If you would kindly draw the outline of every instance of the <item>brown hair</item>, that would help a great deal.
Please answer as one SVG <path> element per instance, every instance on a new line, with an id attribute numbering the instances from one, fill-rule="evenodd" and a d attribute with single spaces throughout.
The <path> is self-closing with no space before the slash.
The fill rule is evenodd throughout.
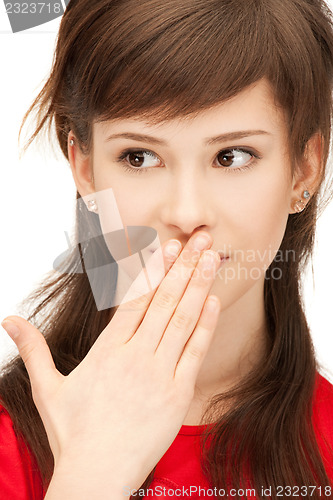
<path id="1" fill-rule="evenodd" d="M 276 104 L 286 112 L 291 170 L 302 167 L 306 143 L 318 131 L 322 138 L 322 167 L 319 185 L 302 214 L 290 214 L 280 251 L 293 250 L 296 258 L 288 261 L 274 260 L 266 272 L 268 277 L 274 267 L 281 269 L 281 279 L 265 279 L 264 294 L 269 350 L 262 364 L 231 392 L 214 396 L 202 422 L 211 413 L 217 423 L 212 434 L 212 445 L 202 455 L 202 468 L 213 486 L 225 488 L 230 479 L 233 487 L 246 487 L 242 473 L 248 465 L 252 483 L 261 499 L 261 486 L 292 485 L 330 485 L 315 437 L 312 420 L 312 410 L 317 364 L 301 297 L 301 276 L 313 252 L 317 217 L 331 199 L 331 184 L 320 190 L 329 179 L 326 167 L 330 150 L 332 102 L 333 52 L 333 25 L 331 12 L 322 0 L 175 0 L 164 2 L 157 0 L 71 0 L 62 18 L 51 74 L 45 85 L 25 115 L 22 127 L 33 110 L 37 110 L 37 125 L 26 147 L 48 126 L 49 131 L 54 120 L 59 145 L 66 158 L 68 133 L 72 130 L 83 153 L 92 151 L 92 121 L 139 116 L 149 118 L 152 123 L 198 112 L 228 99 L 264 77 L 270 82 Z M 38 302 L 28 318 L 44 333 L 58 369 L 64 374 L 70 373 L 85 356 L 116 310 L 97 311 L 86 272 L 77 272 L 81 264 L 80 252 L 74 250 L 63 265 L 62 274 L 51 273 L 48 280 L 28 298 L 27 303 Z M 16 427 L 33 451 L 45 485 L 50 481 L 53 469 L 53 458 L 42 422 L 32 400 L 29 379 L 22 360 L 18 357 L 4 367 L 0 385 L 0 393 Z M 233 402 L 227 413 L 221 409 L 228 398 Z M 141 487 L 150 486 L 153 470 Z M 319 499 L 317 489 L 311 498 Z"/>

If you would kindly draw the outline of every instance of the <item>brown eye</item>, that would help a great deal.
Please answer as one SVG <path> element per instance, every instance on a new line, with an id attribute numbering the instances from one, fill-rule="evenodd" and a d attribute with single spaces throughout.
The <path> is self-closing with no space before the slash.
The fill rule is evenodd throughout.
<path id="1" fill-rule="evenodd" d="M 128 156 L 129 162 L 131 166 L 140 167 L 144 161 L 143 155 L 140 153 L 129 153 Z"/>
<path id="2" fill-rule="evenodd" d="M 223 152 L 221 152 L 217 157 L 220 164 L 224 166 L 228 166 L 232 165 L 232 163 L 234 156 L 231 152 L 227 153 Z"/>
<path id="3" fill-rule="evenodd" d="M 128 153 L 126 158 L 129 164 L 133 167 L 149 167 L 156 166 L 156 162 L 154 163 L 153 159 L 156 159 L 156 157 L 152 152 L 148 151 L 133 151 Z"/>
<path id="4" fill-rule="evenodd" d="M 218 161 L 221 166 L 226 167 L 240 167 L 246 165 L 253 155 L 245 150 L 235 149 L 227 149 L 229 150 L 224 150 L 220 152 L 217 156 Z M 247 155 L 249 157 L 244 159 L 243 155 Z"/>

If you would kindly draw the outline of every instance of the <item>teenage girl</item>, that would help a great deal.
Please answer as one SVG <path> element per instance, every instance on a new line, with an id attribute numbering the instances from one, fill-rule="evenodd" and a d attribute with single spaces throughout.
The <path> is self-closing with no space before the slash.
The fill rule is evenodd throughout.
<path id="1" fill-rule="evenodd" d="M 24 118 L 37 109 L 37 122 L 28 144 L 48 125 L 54 125 L 60 146 L 70 165 L 77 189 L 76 243 L 67 257 L 33 295 L 35 310 L 27 319 L 11 315 L 2 323 L 21 354 L 4 367 L 0 383 L 0 497 L 8 499 L 106 499 L 178 497 L 205 498 L 212 490 L 216 498 L 332 498 L 333 464 L 333 387 L 319 372 L 301 295 L 303 272 L 312 254 L 317 218 L 331 197 L 329 162 L 332 108 L 333 50 L 332 14 L 322 0 L 93 0 L 70 0 L 61 22 L 51 75 Z M 119 214 L 129 244 L 131 227 L 152 228 L 156 235 L 147 268 L 156 285 L 127 299 L 119 293 L 119 267 L 105 264 L 96 285 L 110 296 L 109 307 L 101 306 L 93 292 L 86 255 L 96 257 L 95 268 L 102 267 L 99 255 L 113 257 L 110 226 Z M 94 227 L 104 238 L 82 238 L 82 227 Z M 133 287 L 137 279 L 130 265 L 126 270 Z M 111 213 L 105 200 L 115 202 Z"/>

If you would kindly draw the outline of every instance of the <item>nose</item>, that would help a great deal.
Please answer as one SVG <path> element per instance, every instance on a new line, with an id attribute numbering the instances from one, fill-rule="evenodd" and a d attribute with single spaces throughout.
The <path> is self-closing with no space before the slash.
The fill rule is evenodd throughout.
<path id="1" fill-rule="evenodd" d="M 212 192 L 204 175 L 187 174 L 175 176 L 165 188 L 161 212 L 161 220 L 164 225 L 175 227 L 183 233 L 189 235 L 196 230 L 212 228 L 215 224 L 215 220 L 217 215 Z"/>

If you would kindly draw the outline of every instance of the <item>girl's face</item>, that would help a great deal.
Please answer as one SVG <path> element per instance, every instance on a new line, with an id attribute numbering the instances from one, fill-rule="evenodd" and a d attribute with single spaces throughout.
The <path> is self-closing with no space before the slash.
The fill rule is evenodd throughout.
<path id="1" fill-rule="evenodd" d="M 212 248 L 229 257 L 221 266 L 211 291 L 221 298 L 222 311 L 250 290 L 254 293 L 261 293 L 266 271 L 277 252 L 283 238 L 289 213 L 293 213 L 292 202 L 297 200 L 305 187 L 292 178 L 287 152 L 286 127 L 282 111 L 274 106 L 270 88 L 264 79 L 232 99 L 188 118 L 170 120 L 155 126 L 137 117 L 93 124 L 93 150 L 88 163 L 83 161 L 74 174 L 81 196 L 112 188 L 124 226 L 149 226 L 156 230 L 161 243 L 171 238 L 178 238 L 184 245 L 193 233 L 202 229 L 210 233 L 213 239 Z M 278 273 L 268 279 L 281 279 Z M 93 182 L 89 171 L 90 167 L 93 171 Z M 294 258 L 290 254 L 280 258 Z"/>

